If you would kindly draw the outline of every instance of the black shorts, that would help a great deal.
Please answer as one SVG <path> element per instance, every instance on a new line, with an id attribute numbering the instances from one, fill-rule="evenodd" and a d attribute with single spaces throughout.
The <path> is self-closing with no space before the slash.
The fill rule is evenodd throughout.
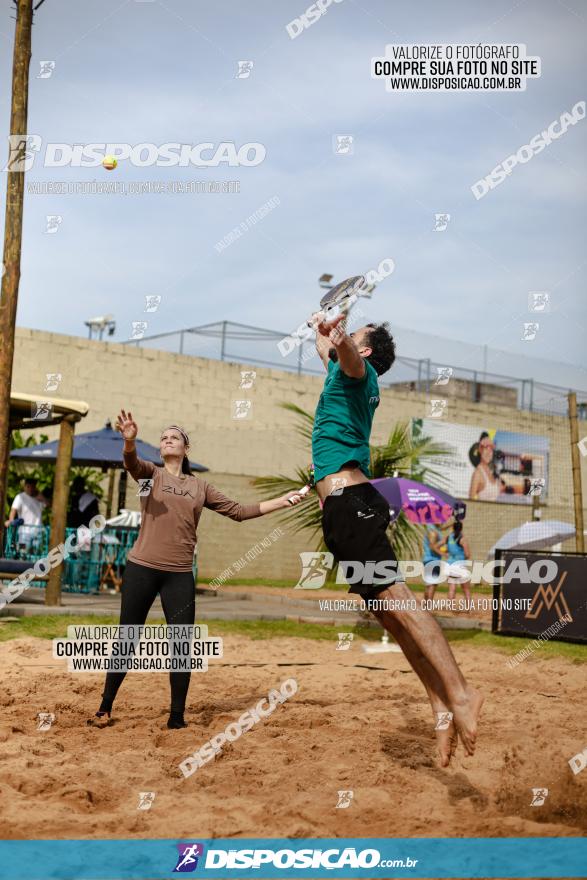
<path id="1" fill-rule="evenodd" d="M 323 503 L 322 526 L 326 545 L 352 581 L 349 592 L 359 594 L 365 599 L 373 599 L 389 585 L 396 582 L 405 582 L 399 569 L 397 561 L 386 532 L 390 522 L 389 504 L 370 483 L 361 483 L 345 487 L 340 493 L 328 495 Z M 364 569 L 361 577 L 361 567 L 350 565 L 354 562 L 359 563 Z M 379 562 L 378 568 L 373 567 Z"/>

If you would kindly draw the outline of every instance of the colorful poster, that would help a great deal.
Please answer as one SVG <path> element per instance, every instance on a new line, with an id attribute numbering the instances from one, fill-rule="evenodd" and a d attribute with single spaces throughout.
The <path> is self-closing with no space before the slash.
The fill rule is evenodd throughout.
<path id="1" fill-rule="evenodd" d="M 414 438 L 425 436 L 446 448 L 446 454 L 428 459 L 430 466 L 441 472 L 447 481 L 442 488 L 458 498 L 492 502 L 532 504 L 534 494 L 544 501 L 548 491 L 548 471 L 549 439 L 543 436 L 518 433 L 487 426 L 478 427 L 454 424 L 435 419 L 412 419 L 412 429 Z"/>

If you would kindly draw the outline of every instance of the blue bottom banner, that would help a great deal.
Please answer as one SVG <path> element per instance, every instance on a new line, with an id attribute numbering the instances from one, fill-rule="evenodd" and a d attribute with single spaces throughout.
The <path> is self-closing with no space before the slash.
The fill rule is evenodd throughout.
<path id="1" fill-rule="evenodd" d="M 587 838 L 535 838 L 453 838 L 274 839 L 155 840 L 151 839 L 113 840 L 34 840 L 0 841 L 0 880 L 156 880 L 190 874 L 195 877 L 320 878 L 466 878 L 587 878 Z"/>

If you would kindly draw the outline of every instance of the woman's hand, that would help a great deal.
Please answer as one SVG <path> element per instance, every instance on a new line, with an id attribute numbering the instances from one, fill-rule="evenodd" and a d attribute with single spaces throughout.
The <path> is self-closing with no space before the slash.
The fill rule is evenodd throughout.
<path id="1" fill-rule="evenodd" d="M 304 496 L 300 495 L 298 490 L 297 492 L 290 492 L 278 499 L 280 503 L 280 508 L 290 508 L 294 506 L 302 501 Z"/>
<path id="2" fill-rule="evenodd" d="M 122 408 L 115 423 L 115 429 L 120 432 L 124 440 L 134 440 L 138 433 L 138 427 L 132 416 L 132 414 L 129 410 L 128 415 Z"/>

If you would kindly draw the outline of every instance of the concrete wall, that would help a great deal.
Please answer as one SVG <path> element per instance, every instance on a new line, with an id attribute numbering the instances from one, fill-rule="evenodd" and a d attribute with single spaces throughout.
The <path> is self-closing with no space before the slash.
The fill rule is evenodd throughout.
<path id="1" fill-rule="evenodd" d="M 107 419 L 114 420 L 120 407 L 132 410 L 142 438 L 157 445 L 161 429 L 173 421 L 187 428 L 192 443 L 191 458 L 207 466 L 211 471 L 203 476 L 227 495 L 246 502 L 261 499 L 251 484 L 252 477 L 280 475 L 295 476 L 295 468 L 308 466 L 312 452 L 294 432 L 295 417 L 279 407 L 280 402 L 290 402 L 313 412 L 322 387 L 323 379 L 237 363 L 230 363 L 20 328 L 17 332 L 13 390 L 43 396 L 47 372 L 64 375 L 56 396 L 87 401 L 91 407 L 88 416 L 77 425 L 79 433 L 102 427 Z M 463 424 L 496 426 L 502 429 L 549 436 L 551 445 L 549 502 L 542 517 L 573 521 L 570 445 L 567 420 L 483 403 L 477 404 L 456 398 L 449 403 L 448 421 Z M 279 525 L 285 529 L 279 513 L 240 524 L 204 510 L 199 533 L 200 572 L 213 578 Z M 479 559 L 504 531 L 530 518 L 530 507 L 469 501 L 465 531 L 470 540 L 474 557 Z M 306 533 L 294 535 L 292 527 L 241 572 L 243 577 L 285 578 L 299 576 L 299 551 L 314 549 L 317 540 Z M 380 405 L 375 416 L 372 443 L 383 444 L 395 422 L 428 415 L 428 397 L 403 389 L 382 389 Z M 247 419 L 233 419 L 233 400 L 248 399 L 253 403 Z M 257 375 L 253 389 L 240 389 L 241 369 L 256 369 Z M 129 480 L 127 507 L 138 508 L 134 482 Z M 58 435 L 55 428 L 43 429 L 40 421 L 37 434 L 44 430 L 52 439 Z M 583 486 L 587 488 L 587 459 L 582 459 Z"/>

